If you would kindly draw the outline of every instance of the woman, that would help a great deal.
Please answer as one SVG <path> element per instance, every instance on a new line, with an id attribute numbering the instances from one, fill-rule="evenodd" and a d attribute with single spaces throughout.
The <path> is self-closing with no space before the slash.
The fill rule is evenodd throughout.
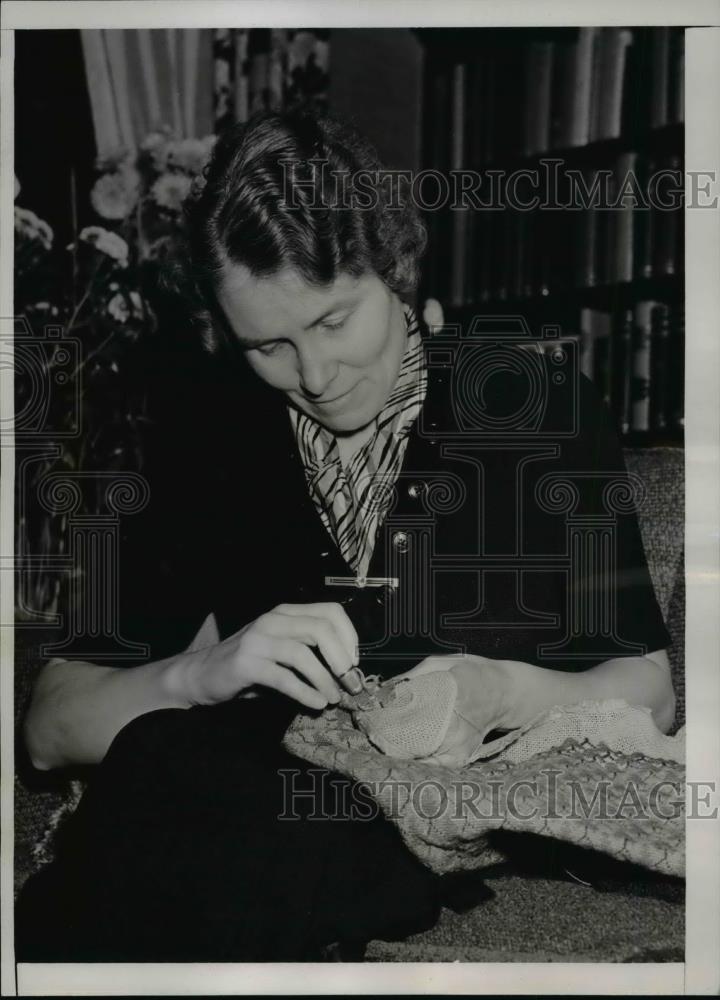
<path id="1" fill-rule="evenodd" d="M 661 730 L 672 725 L 674 701 L 665 646 L 670 642 L 652 592 L 634 512 L 615 511 L 615 562 L 606 578 L 566 570 L 567 519 L 542 495 L 552 476 L 578 481 L 575 514 L 607 519 L 605 486 L 624 471 L 608 416 L 587 380 L 577 381 L 562 351 L 550 381 L 544 356 L 531 356 L 546 392 L 533 425 L 512 420 L 523 408 L 529 354 L 511 346 L 499 371 L 484 371 L 476 390 L 454 378 L 469 356 L 434 358 L 405 299 L 415 287 L 426 235 L 407 194 L 388 184 L 368 143 L 331 115 L 265 114 L 229 131 L 218 143 L 203 186 L 188 208 L 189 248 L 181 272 L 197 330 L 212 356 L 210 392 L 201 392 L 202 373 L 191 369 L 167 434 L 150 449 L 151 504 L 123 541 L 121 637 L 150 644 L 150 661 L 116 667 L 55 660 L 40 675 L 26 722 L 28 752 L 38 768 L 99 765 L 79 808 L 64 831 L 56 862 L 30 881 L 18 905 L 19 955 L 26 960 L 299 960 L 316 958 L 335 941 L 352 947 L 375 937 L 399 937 L 433 925 L 443 899 L 443 882 L 414 861 L 388 822 L 317 822 L 319 792 L 306 766 L 280 748 L 282 734 L 297 710 L 321 711 L 361 685 L 356 667 L 385 675 L 451 668 L 458 681 L 467 728 L 449 733 L 440 759 L 459 760 L 477 734 L 520 726 L 548 706 L 613 696 L 650 707 Z M 612 610 L 608 628 L 578 628 L 572 612 L 581 589 Z M 287 771 L 309 781 L 297 821 L 282 822 Z M 438 485 L 456 499 L 432 506 Z M 479 342 L 472 358 L 492 357 Z"/>

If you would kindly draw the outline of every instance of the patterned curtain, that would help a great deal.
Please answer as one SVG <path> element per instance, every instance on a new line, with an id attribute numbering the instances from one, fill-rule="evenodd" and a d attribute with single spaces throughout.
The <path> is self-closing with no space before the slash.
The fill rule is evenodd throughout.
<path id="1" fill-rule="evenodd" d="M 317 29 L 218 29 L 214 31 L 213 48 L 214 80 L 214 131 L 219 132 L 236 121 L 244 121 L 255 111 L 265 109 L 279 110 L 301 104 L 327 105 L 329 75 L 329 31 Z"/>

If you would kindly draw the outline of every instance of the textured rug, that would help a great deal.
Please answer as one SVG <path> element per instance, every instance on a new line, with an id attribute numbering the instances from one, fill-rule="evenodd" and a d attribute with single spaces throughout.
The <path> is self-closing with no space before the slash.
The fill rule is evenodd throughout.
<path id="1" fill-rule="evenodd" d="M 592 886 L 567 878 L 512 872 L 509 865 L 501 872 L 484 876 L 485 884 L 495 892 L 495 897 L 465 914 L 445 909 L 434 929 L 401 942 L 372 941 L 366 950 L 366 961 L 377 962 L 684 962 L 684 881 L 636 871 L 627 865 L 618 865 L 617 872 Z M 576 866 L 582 875 L 588 875 L 580 864 Z"/>

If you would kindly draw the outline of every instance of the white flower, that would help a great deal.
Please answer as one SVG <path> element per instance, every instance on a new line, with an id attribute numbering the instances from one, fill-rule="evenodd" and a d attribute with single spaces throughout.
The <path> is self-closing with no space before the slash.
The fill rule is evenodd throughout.
<path id="1" fill-rule="evenodd" d="M 138 198 L 140 178 L 134 167 L 126 166 L 115 171 L 105 174 L 98 179 L 93 188 L 90 195 L 90 200 L 93 207 L 100 216 L 107 219 L 118 220 L 125 218 L 133 209 L 137 203 Z"/>
<path id="2" fill-rule="evenodd" d="M 218 137 L 214 134 L 208 134 L 200 140 L 204 148 L 206 160 L 209 159 L 212 153 Z"/>
<path id="3" fill-rule="evenodd" d="M 143 317 L 144 313 L 143 301 L 137 291 L 130 291 L 127 295 L 122 293 L 118 292 L 109 300 L 107 307 L 108 314 L 114 319 L 121 323 L 125 323 L 133 316 Z"/>
<path id="4" fill-rule="evenodd" d="M 210 153 L 204 140 L 193 138 L 188 139 L 172 142 L 168 145 L 168 165 L 185 171 L 191 174 L 199 173 L 203 169 Z"/>
<path id="5" fill-rule="evenodd" d="M 165 133 L 160 131 L 156 131 L 148 134 L 141 144 L 140 148 L 141 152 L 146 153 L 151 161 L 153 166 L 156 171 L 161 172 L 166 169 L 169 150 L 169 136 Z"/>
<path id="6" fill-rule="evenodd" d="M 190 177 L 177 173 L 164 173 L 152 186 L 151 193 L 157 204 L 172 211 L 180 211 L 183 202 L 190 192 L 192 184 Z"/>
<path id="7" fill-rule="evenodd" d="M 16 175 L 14 178 L 14 200 L 16 200 L 21 190 L 21 186 Z"/>
<path id="8" fill-rule="evenodd" d="M 121 146 L 99 157 L 96 161 L 96 169 L 103 174 L 117 171 L 121 169 L 127 169 L 131 164 L 133 157 L 133 152 L 125 147 Z"/>
<path id="9" fill-rule="evenodd" d="M 120 267 L 125 268 L 128 264 L 129 247 L 126 241 L 116 234 L 101 227 L 91 226 L 83 229 L 79 235 L 79 240 L 88 243 L 117 262 Z"/>
<path id="10" fill-rule="evenodd" d="M 54 238 L 54 234 L 48 223 L 41 219 L 30 210 L 15 205 L 14 210 L 14 224 L 16 233 L 26 239 L 40 242 L 45 250 L 51 250 Z"/>

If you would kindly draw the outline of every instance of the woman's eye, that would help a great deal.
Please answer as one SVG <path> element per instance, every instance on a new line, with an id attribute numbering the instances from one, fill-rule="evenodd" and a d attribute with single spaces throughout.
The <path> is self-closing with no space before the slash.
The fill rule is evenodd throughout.
<path id="1" fill-rule="evenodd" d="M 340 330 L 345 324 L 347 320 L 347 316 L 341 319 L 336 321 L 323 321 L 323 328 L 330 331 Z"/>
<path id="2" fill-rule="evenodd" d="M 266 357 L 270 357 L 276 354 L 284 345 L 280 342 L 275 342 L 261 347 L 257 347 L 256 350 L 262 355 Z"/>

